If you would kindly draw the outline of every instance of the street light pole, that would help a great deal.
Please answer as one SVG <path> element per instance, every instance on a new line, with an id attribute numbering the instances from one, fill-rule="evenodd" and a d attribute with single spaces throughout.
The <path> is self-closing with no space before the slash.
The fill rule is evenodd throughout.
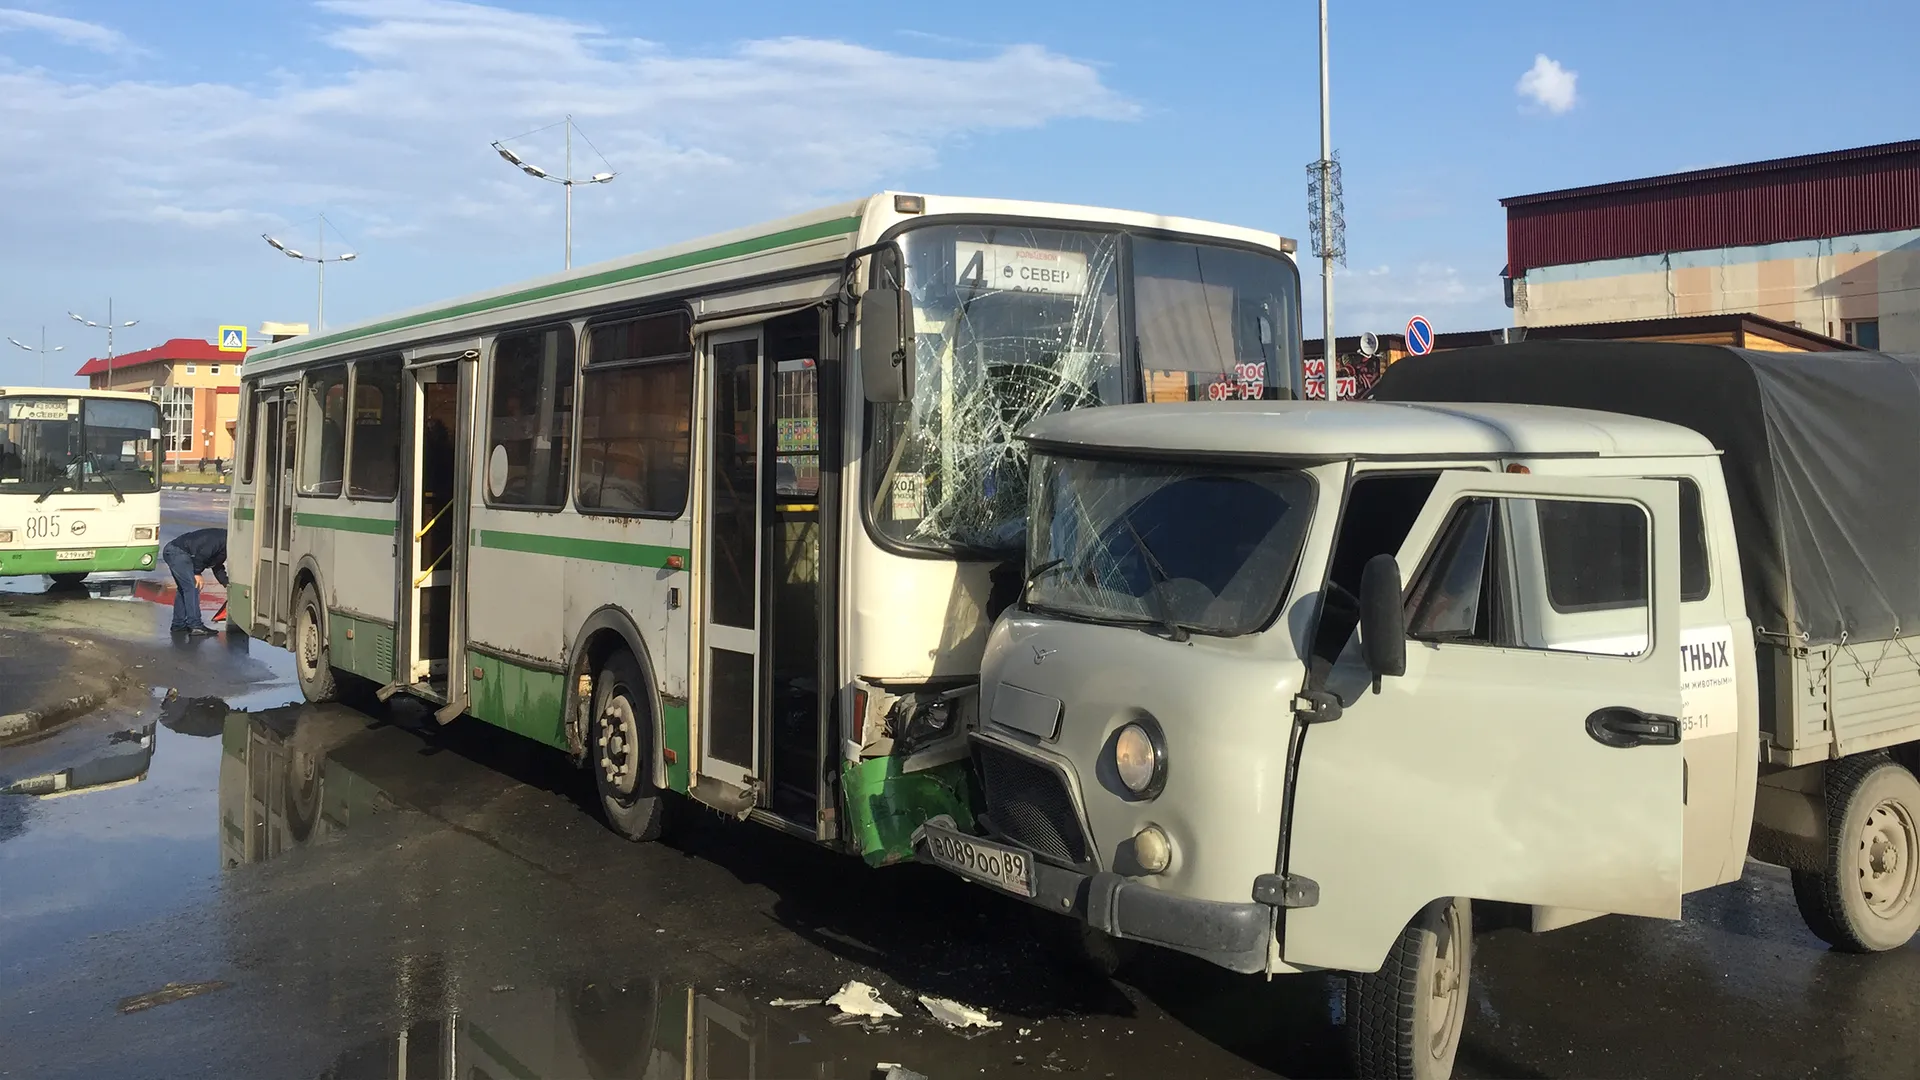
<path id="1" fill-rule="evenodd" d="M 1321 239 L 1323 290 L 1323 358 L 1326 364 L 1327 400 L 1335 399 L 1337 349 L 1335 335 L 1333 274 L 1335 251 L 1332 221 L 1334 202 L 1330 124 L 1328 23 L 1328 0 L 1319 0 L 1319 40 L 1321 149 L 1320 159 L 1321 189 L 1319 230 Z"/>
<path id="2" fill-rule="evenodd" d="M 531 176 L 563 185 L 565 192 L 565 269 L 571 269 L 572 191 L 577 184 L 604 184 L 615 178 L 616 173 L 609 171 L 598 173 L 581 180 L 574 179 L 571 170 L 571 137 L 575 127 L 570 114 L 561 123 L 565 128 L 565 150 L 563 176 L 554 176 L 547 171 L 529 163 L 504 144 L 510 140 L 496 140 L 491 145 L 505 161 Z M 526 133 L 530 135 L 546 128 Z"/>
<path id="3" fill-rule="evenodd" d="M 44 386 L 46 378 L 46 353 L 64 351 L 64 346 L 56 346 L 49 351 L 46 344 L 46 328 L 43 324 L 40 329 L 40 346 L 37 350 L 13 337 L 7 337 L 8 342 L 23 350 L 40 353 L 40 367 L 39 376 Z"/>
<path id="4" fill-rule="evenodd" d="M 274 249 L 293 259 L 317 264 L 318 274 L 317 325 L 315 333 L 324 330 L 324 272 L 326 264 L 330 262 L 344 263 L 354 261 L 358 258 L 357 253 L 346 252 L 330 258 L 324 255 L 324 237 L 328 223 L 323 213 L 318 219 L 319 228 L 318 243 L 315 255 L 307 255 L 295 249 L 290 248 L 269 234 L 262 234 L 262 238 Z"/>
<path id="5" fill-rule="evenodd" d="M 113 299 L 109 297 L 107 319 L 104 324 L 88 320 L 75 312 L 69 311 L 69 318 L 88 327 L 105 329 L 107 333 L 106 368 L 106 389 L 112 390 L 113 380 L 114 336 L 116 328 L 129 328 L 136 325 L 139 320 L 128 320 L 124 322 L 116 322 L 113 312 Z"/>

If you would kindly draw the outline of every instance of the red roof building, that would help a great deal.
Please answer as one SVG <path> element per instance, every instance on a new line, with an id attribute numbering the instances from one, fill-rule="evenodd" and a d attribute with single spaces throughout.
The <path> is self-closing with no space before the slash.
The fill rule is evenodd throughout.
<path id="1" fill-rule="evenodd" d="M 221 352 L 215 344 L 199 339 L 175 338 L 155 347 L 112 357 L 88 359 L 75 374 L 86 377 L 91 388 L 152 393 L 161 404 L 165 429 L 164 449 L 171 464 L 231 459 L 233 452 L 233 435 L 238 406 L 240 365 L 245 353 Z"/>

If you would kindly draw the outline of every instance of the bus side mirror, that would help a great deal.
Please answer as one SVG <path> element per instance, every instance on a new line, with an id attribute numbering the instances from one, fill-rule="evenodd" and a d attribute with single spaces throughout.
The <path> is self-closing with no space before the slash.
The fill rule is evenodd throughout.
<path id="1" fill-rule="evenodd" d="M 860 299 L 860 350 L 862 378 L 866 400 L 873 403 L 891 403 L 911 400 L 913 359 L 917 347 L 913 313 L 907 293 L 896 284 L 869 286 Z"/>
<path id="2" fill-rule="evenodd" d="M 1403 587 L 1397 562 L 1392 555 L 1380 554 L 1371 558 L 1364 567 L 1360 591 L 1360 624 L 1364 659 L 1375 680 L 1388 676 L 1403 676 L 1406 669 L 1406 625 L 1402 594 Z"/>

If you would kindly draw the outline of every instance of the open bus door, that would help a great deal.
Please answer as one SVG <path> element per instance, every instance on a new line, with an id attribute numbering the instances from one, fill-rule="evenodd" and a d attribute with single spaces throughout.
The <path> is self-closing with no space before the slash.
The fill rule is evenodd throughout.
<path id="1" fill-rule="evenodd" d="M 761 820 L 818 840 L 831 837 L 837 796 L 822 766 L 834 748 L 822 721 L 833 680 L 823 679 L 822 470 L 820 357 L 825 323 L 820 307 L 809 307 L 749 327 L 715 330 L 705 335 L 702 442 L 701 537 L 696 563 L 701 615 L 699 656 L 699 779 L 720 783 L 696 784 L 696 797 L 733 812 L 759 811 Z"/>
<path id="2" fill-rule="evenodd" d="M 402 476 L 396 567 L 398 626 L 393 681 L 380 692 L 383 698 L 402 688 L 445 704 L 435 715 L 443 724 L 465 711 L 467 686 L 464 655 L 469 473 L 474 364 L 479 354 L 476 343 L 428 348 L 408 353 L 402 387 Z"/>
<path id="3" fill-rule="evenodd" d="M 292 548 L 294 477 L 297 444 L 297 382 L 282 386 L 266 388 L 258 395 L 255 420 L 262 435 L 256 442 L 258 489 L 255 512 L 256 563 L 251 596 L 252 636 L 285 647 L 292 601 L 293 561 Z"/>

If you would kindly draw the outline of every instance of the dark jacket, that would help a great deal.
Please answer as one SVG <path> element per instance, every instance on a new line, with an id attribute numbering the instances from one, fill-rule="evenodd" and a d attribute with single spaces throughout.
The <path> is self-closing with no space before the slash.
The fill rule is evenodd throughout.
<path id="1" fill-rule="evenodd" d="M 226 568 L 226 530 L 217 528 L 207 528 L 184 533 L 166 545 L 168 551 L 178 550 L 189 557 L 195 574 L 211 569 L 215 577 L 223 586 L 229 584 Z"/>

